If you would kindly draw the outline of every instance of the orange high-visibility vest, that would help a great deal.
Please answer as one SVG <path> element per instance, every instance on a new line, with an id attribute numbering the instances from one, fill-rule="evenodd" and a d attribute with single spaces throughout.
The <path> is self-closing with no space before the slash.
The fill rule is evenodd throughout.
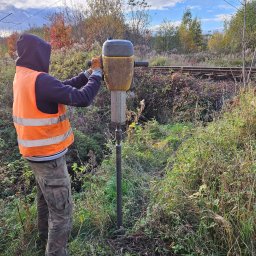
<path id="1" fill-rule="evenodd" d="M 41 112 L 37 107 L 36 103 L 35 86 L 37 76 L 41 73 L 27 68 L 17 66 L 13 84 L 13 93 L 14 97 L 13 108 L 13 119 L 17 134 L 20 153 L 25 157 L 38 156 L 47 156 L 55 154 L 63 150 L 73 143 L 74 137 L 66 112 L 66 107 L 60 103 L 58 106 L 58 113 L 54 114 L 49 114 Z"/>

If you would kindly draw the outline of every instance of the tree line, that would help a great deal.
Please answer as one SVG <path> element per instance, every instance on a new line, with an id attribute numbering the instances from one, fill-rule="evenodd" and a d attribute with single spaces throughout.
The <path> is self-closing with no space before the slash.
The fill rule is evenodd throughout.
<path id="1" fill-rule="evenodd" d="M 212 35 L 208 43 L 208 47 L 210 51 L 217 53 L 235 53 L 241 51 L 243 44 L 243 32 L 245 32 L 246 49 L 252 51 L 255 49 L 256 45 L 256 1 L 254 0 L 247 3 L 245 0 L 246 6 L 242 5 L 240 9 L 238 9 L 237 13 L 233 16 L 229 22 L 226 22 L 224 31 L 223 33 L 217 32 Z"/>
<path id="2" fill-rule="evenodd" d="M 57 13 L 48 16 L 49 24 L 39 28 L 31 28 L 28 32 L 35 33 L 51 43 L 53 48 L 57 49 L 70 46 L 75 43 L 83 43 L 89 51 L 91 47 L 96 41 L 101 45 L 108 37 L 128 39 L 132 41 L 134 45 L 149 50 L 155 49 L 159 54 L 163 52 L 172 53 L 194 53 L 208 50 L 214 53 L 233 53 L 241 51 L 244 16 L 244 9 L 241 7 L 229 22 L 225 22 L 225 27 L 223 32 L 216 32 L 211 35 L 203 35 L 200 18 L 193 17 L 190 9 L 186 9 L 183 14 L 180 24 L 175 26 L 173 22 L 167 20 L 163 21 L 155 32 L 151 31 L 149 27 L 150 23 L 149 9 L 150 5 L 144 0 L 129 0 L 125 6 L 123 0 L 87 0 L 87 7 L 79 6 L 72 6 L 76 8 L 66 8 Z M 254 49 L 256 46 L 256 0 L 253 0 L 246 5 L 246 45 L 247 49 Z M 8 54 L 13 57 L 15 52 L 15 43 L 18 37 L 18 33 L 15 33 L 0 41 L 0 56 L 8 51 Z"/>

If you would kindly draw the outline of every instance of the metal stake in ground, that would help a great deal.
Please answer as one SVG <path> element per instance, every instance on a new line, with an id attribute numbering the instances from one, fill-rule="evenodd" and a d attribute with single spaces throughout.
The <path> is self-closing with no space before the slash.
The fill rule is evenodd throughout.
<path id="1" fill-rule="evenodd" d="M 122 216 L 122 150 L 121 146 L 122 138 L 122 126 L 125 122 L 126 100 L 126 92 L 124 91 L 111 91 L 111 118 L 112 122 L 114 122 L 116 126 L 115 132 L 116 148 L 116 178 L 117 206 L 117 226 L 119 230 L 121 230 L 123 225 Z"/>
<path id="2" fill-rule="evenodd" d="M 123 225 L 122 216 L 122 147 L 121 149 L 122 131 L 121 126 L 120 124 L 116 126 L 115 134 L 116 138 L 116 173 L 117 193 L 117 226 L 119 230 Z"/>

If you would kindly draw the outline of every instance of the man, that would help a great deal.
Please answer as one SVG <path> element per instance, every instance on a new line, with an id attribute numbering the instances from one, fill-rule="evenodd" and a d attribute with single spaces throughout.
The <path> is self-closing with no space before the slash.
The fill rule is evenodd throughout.
<path id="1" fill-rule="evenodd" d="M 67 243 L 72 224 L 72 204 L 70 178 L 66 168 L 65 154 L 68 148 L 73 142 L 74 138 L 67 115 L 65 105 L 80 107 L 85 107 L 91 104 L 92 101 L 99 91 L 102 75 L 102 68 L 100 58 L 92 58 L 92 68 L 69 80 L 61 82 L 48 74 L 51 49 L 49 44 L 35 35 L 27 34 L 22 34 L 17 42 L 17 49 L 18 57 L 16 61 L 16 71 L 13 84 L 14 101 L 13 104 L 13 119 L 17 134 L 20 153 L 28 160 L 36 179 L 38 191 L 37 195 L 38 225 L 39 237 L 41 241 L 47 243 L 45 256 L 62 256 L 67 255 Z"/>

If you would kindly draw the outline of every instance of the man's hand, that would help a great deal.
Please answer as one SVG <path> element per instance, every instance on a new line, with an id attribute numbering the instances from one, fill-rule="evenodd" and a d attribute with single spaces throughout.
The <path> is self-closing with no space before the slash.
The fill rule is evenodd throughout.
<path id="1" fill-rule="evenodd" d="M 91 63 L 91 68 L 93 71 L 96 70 L 101 69 L 102 71 L 103 67 L 102 58 L 101 56 L 96 56 L 98 57 L 93 57 L 91 61 L 92 65 Z"/>
<path id="2" fill-rule="evenodd" d="M 92 75 L 100 76 L 102 79 L 103 67 L 102 56 L 96 56 L 98 57 L 93 57 L 91 61 L 91 68 L 93 72 Z"/>

